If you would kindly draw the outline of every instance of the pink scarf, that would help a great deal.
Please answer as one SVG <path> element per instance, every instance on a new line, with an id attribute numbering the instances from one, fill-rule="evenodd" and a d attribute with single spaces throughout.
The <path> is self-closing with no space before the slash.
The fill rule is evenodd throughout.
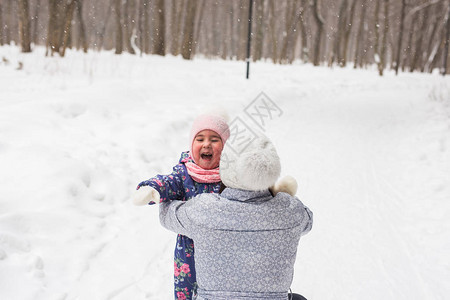
<path id="1" fill-rule="evenodd" d="M 219 182 L 221 181 L 219 171 L 219 167 L 218 167 L 214 169 L 207 170 L 202 168 L 195 163 L 190 155 L 189 156 L 185 163 L 185 165 L 189 175 L 191 176 L 194 181 L 201 183 L 214 183 Z"/>

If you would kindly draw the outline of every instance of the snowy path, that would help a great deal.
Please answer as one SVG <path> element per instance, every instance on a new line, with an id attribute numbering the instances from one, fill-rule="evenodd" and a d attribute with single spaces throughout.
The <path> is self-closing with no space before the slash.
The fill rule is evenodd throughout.
<path id="1" fill-rule="evenodd" d="M 448 150 L 450 139 L 448 116 L 442 115 L 436 121 L 434 107 L 429 105 L 429 93 L 427 84 L 416 82 L 424 90 L 402 90 L 402 98 L 398 98 L 396 83 L 383 82 L 383 86 L 360 83 L 360 92 L 343 95 L 337 87 L 342 79 L 338 79 L 330 85 L 329 97 L 305 103 L 287 123 L 283 123 L 277 130 L 281 130 L 289 124 L 296 134 L 289 132 L 276 142 L 294 137 L 302 139 L 294 149 L 284 150 L 283 156 L 290 162 L 292 158 L 300 156 L 300 161 L 293 165 L 291 173 L 305 182 L 299 193 L 315 211 L 315 225 L 313 233 L 302 240 L 298 269 L 302 271 L 301 275 L 295 278 L 295 284 L 305 287 L 305 293 L 316 299 L 444 299 L 449 287 L 447 282 L 449 267 L 445 254 L 449 250 L 448 233 L 448 203 L 450 174 L 449 170 L 450 164 Z M 436 293 L 443 286 L 445 294 Z"/>
<path id="2" fill-rule="evenodd" d="M 315 212 L 315 222 L 312 232 L 300 241 L 293 289 L 313 299 L 445 299 L 449 293 L 450 211 L 450 79 L 421 74 L 388 75 L 381 79 L 375 71 L 333 70 L 308 66 L 280 66 L 264 63 L 252 65 L 252 81 L 242 80 L 243 68 L 242 63 L 204 61 L 186 62 L 176 58 L 144 58 L 92 53 L 87 56 L 71 54 L 64 60 L 43 58 L 38 52 L 27 57 L 2 47 L 0 54 L 24 61 L 25 72 L 18 72 L 12 67 L 0 67 L 0 244 L 0 299 L 47 299 L 172 299 L 172 257 L 175 235 L 159 227 L 157 207 L 133 207 L 128 198 L 138 182 L 155 174 L 169 172 L 186 145 L 190 124 L 197 111 L 205 106 L 219 104 L 228 108 L 232 117 L 244 117 L 244 110 L 262 90 L 279 106 L 283 114 L 267 123 L 265 129 L 279 150 L 284 174 L 294 175 L 299 183 L 299 197 Z"/>

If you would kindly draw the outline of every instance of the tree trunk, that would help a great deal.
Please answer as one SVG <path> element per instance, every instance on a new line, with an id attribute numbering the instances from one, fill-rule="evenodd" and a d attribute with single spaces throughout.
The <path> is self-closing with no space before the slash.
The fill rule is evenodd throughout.
<path id="1" fill-rule="evenodd" d="M 213 58 L 221 55 L 221 41 L 223 40 L 224 32 L 220 30 L 219 24 L 219 20 L 224 20 L 224 24 L 221 24 L 223 29 L 226 30 L 227 28 L 227 19 L 222 16 L 222 11 L 221 8 L 223 7 L 216 2 L 211 4 L 212 8 L 210 9 L 211 13 L 211 32 L 207 31 L 207 37 L 208 43 L 206 43 L 205 50 L 208 54 L 212 54 Z M 197 37 L 197 41 L 199 40 L 200 28 L 202 26 L 196 26 L 196 32 L 195 37 Z"/>
<path id="2" fill-rule="evenodd" d="M 307 34 L 306 31 L 307 27 L 306 26 L 306 22 L 304 17 L 305 15 L 304 13 L 307 8 L 307 5 L 306 0 L 301 0 L 301 5 L 302 7 L 300 15 L 300 21 L 301 25 L 300 29 L 301 41 L 301 49 L 300 58 L 305 62 L 309 61 L 308 42 Z"/>
<path id="3" fill-rule="evenodd" d="M 446 27 L 446 36 L 444 42 L 443 62 L 442 69 L 442 75 L 448 74 L 447 73 L 447 61 L 449 54 L 450 34 L 450 7 L 449 5 L 448 9 Z"/>
<path id="4" fill-rule="evenodd" d="M 218 16 L 222 16 L 223 24 L 223 29 L 222 36 L 220 40 L 220 44 L 221 58 L 225 60 L 228 56 L 228 51 L 230 43 L 230 38 L 229 27 L 230 29 L 229 22 L 230 22 L 228 17 L 227 16 L 228 8 L 226 5 L 222 5 L 221 8 L 221 12 Z"/>
<path id="5" fill-rule="evenodd" d="M 150 15 L 149 17 L 150 1 L 148 0 L 143 0 L 143 28 L 143 32 L 142 34 L 144 35 L 143 40 L 143 50 L 145 54 L 149 54 L 151 52 L 150 35 Z"/>
<path id="6" fill-rule="evenodd" d="M 62 5 L 61 0 L 49 0 L 49 7 L 48 5 L 49 13 L 48 31 L 47 36 L 47 46 L 46 55 L 53 56 L 54 53 L 59 53 L 59 48 L 60 50 L 61 42 L 60 44 L 62 33 L 61 28 L 64 24 L 60 24 L 61 19 L 61 15 Z"/>
<path id="7" fill-rule="evenodd" d="M 421 28 L 419 28 L 416 39 L 415 48 L 414 54 L 410 70 L 412 72 L 420 67 L 418 66 L 423 63 L 423 38 L 426 34 L 426 32 L 428 28 L 427 19 L 428 21 L 429 15 L 430 7 L 426 7 L 424 11 L 421 20 Z"/>
<path id="8" fill-rule="evenodd" d="M 384 14 L 383 33 L 381 42 L 380 57 L 380 61 L 378 65 L 378 67 L 379 75 L 382 76 L 386 65 L 387 45 L 387 38 L 389 27 L 388 19 L 389 15 L 389 0 L 383 0 L 384 10 L 383 16 Z"/>
<path id="9" fill-rule="evenodd" d="M 274 63 L 277 61 L 277 54 L 278 50 L 277 43 L 278 45 L 277 36 L 275 33 L 276 20 L 275 9 L 275 1 L 269 1 L 270 9 L 270 14 L 269 18 L 270 18 L 269 30 L 271 38 L 271 40 L 269 44 L 273 46 L 271 50 L 272 52 L 271 56 Z"/>
<path id="10" fill-rule="evenodd" d="M 116 29 L 115 50 L 115 54 L 121 54 L 123 51 L 123 34 L 122 30 L 121 9 L 121 0 L 115 0 L 114 3 L 114 13 L 116 20 Z"/>
<path id="11" fill-rule="evenodd" d="M 424 56 L 424 61 L 421 68 L 421 72 L 429 71 L 428 70 L 428 68 L 431 60 L 430 57 L 432 56 L 433 48 L 435 44 L 435 41 L 437 30 L 439 26 L 437 18 L 433 18 L 432 23 L 430 26 L 431 28 L 431 32 L 430 36 L 428 40 L 425 44 L 427 49 L 424 53 L 425 57 Z M 434 11 L 433 15 L 438 15 L 438 12 L 442 9 L 442 5 L 437 5 L 434 7 Z"/>
<path id="12" fill-rule="evenodd" d="M 356 4 L 358 0 L 354 0 L 351 6 L 350 11 L 350 15 L 348 20 L 346 23 L 346 28 L 344 36 L 344 47 L 342 55 L 342 61 L 341 66 L 344 67 L 346 66 L 348 59 L 348 55 L 350 43 L 350 36 L 353 24 L 354 17 Z"/>
<path id="13" fill-rule="evenodd" d="M 416 23 L 412 22 L 411 22 L 410 26 L 409 33 L 407 41 L 407 45 L 405 53 L 404 57 L 403 55 L 403 60 L 401 64 L 402 71 L 404 72 L 406 68 L 411 66 L 412 48 L 412 43 L 414 34 L 414 30 Z"/>
<path id="14" fill-rule="evenodd" d="M 199 0 L 201 1 L 197 1 L 197 7 L 198 12 L 196 12 L 197 17 L 195 22 L 194 25 L 193 46 L 191 55 L 195 55 L 195 51 L 196 52 L 198 47 L 199 47 L 201 35 L 200 37 L 200 30 L 202 26 L 202 21 L 206 4 L 204 0 Z M 217 43 L 214 41 L 212 46 L 213 52 L 212 52 L 214 56 L 218 55 Z M 219 34 L 218 32 L 216 36 L 215 34 L 215 38 L 218 38 Z M 217 11 L 217 8 L 214 10 Z"/>
<path id="15" fill-rule="evenodd" d="M 253 61 L 257 61 L 261 59 L 262 57 L 263 50 L 264 28 L 263 29 L 264 23 L 264 0 L 255 0 L 255 16 L 254 20 L 255 28 L 254 32 L 255 32 L 253 47 Z"/>
<path id="16" fill-rule="evenodd" d="M 312 3 L 313 11 L 313 15 L 316 22 L 317 27 L 317 31 L 314 46 L 313 61 L 313 65 L 317 67 L 320 63 L 321 57 L 320 52 L 322 36 L 324 24 L 324 21 L 319 11 L 320 3 L 317 3 L 321 0 L 313 0 Z"/>
<path id="17" fill-rule="evenodd" d="M 183 16 L 185 10 L 186 4 L 186 0 L 172 0 L 171 21 L 172 19 L 171 26 L 171 53 L 175 56 L 180 55 L 180 45 L 181 27 Z"/>
<path id="18" fill-rule="evenodd" d="M 4 18 L 5 25 L 4 26 L 4 43 L 10 45 L 11 43 L 11 30 L 12 6 L 12 1 L 6 1 L 6 4 Z"/>
<path id="19" fill-rule="evenodd" d="M 86 32 L 84 23 L 82 15 L 82 0 L 78 0 L 77 2 L 76 0 L 76 6 L 78 18 L 79 28 L 79 33 L 80 35 L 78 41 L 79 39 L 79 43 L 81 43 L 81 47 L 83 48 L 83 52 L 86 53 L 88 52 L 88 44 L 86 36 Z"/>
<path id="20" fill-rule="evenodd" d="M 99 40 L 97 44 L 97 49 L 100 50 L 103 48 L 106 31 L 106 29 L 110 19 L 111 13 L 113 9 L 114 1 L 117 1 L 115 0 L 111 0 L 111 1 L 108 6 L 105 17 L 105 22 L 104 20 L 102 28 L 99 32 L 98 37 L 99 35 Z"/>
<path id="21" fill-rule="evenodd" d="M 165 17 L 165 7 L 164 0 L 156 0 L 154 6 L 155 4 L 155 9 L 153 15 L 155 20 L 154 24 L 153 33 L 153 49 L 152 53 L 163 56 L 165 55 Z"/>
<path id="22" fill-rule="evenodd" d="M 4 44 L 4 38 L 3 31 L 3 27 L 0 27 L 0 46 L 3 46 Z M 3 21 L 3 9 L 1 1 L 0 3 L 0 24 L 4 24 Z"/>
<path id="23" fill-rule="evenodd" d="M 192 55 L 193 42 L 194 26 L 195 20 L 196 4 L 196 0 L 187 0 L 187 13 L 185 17 L 183 32 L 184 32 L 181 53 L 183 58 L 188 60 L 192 59 L 191 53 Z"/>
<path id="24" fill-rule="evenodd" d="M 248 5 L 248 1 L 244 0 L 240 0 L 239 5 L 239 22 L 238 29 L 239 27 L 238 36 L 238 51 L 237 56 L 238 60 L 245 60 L 246 58 L 247 41 L 248 29 L 248 9 L 249 9 Z"/>
<path id="25" fill-rule="evenodd" d="M 293 0 L 292 5 L 287 4 L 286 11 L 286 19 L 285 30 L 282 49 L 281 50 L 279 63 L 290 63 L 293 59 L 290 58 L 290 52 L 295 51 L 295 47 L 297 40 L 298 35 L 297 32 L 297 26 L 300 20 L 302 12 L 303 7 L 298 8 L 299 0 Z"/>
<path id="26" fill-rule="evenodd" d="M 235 11 L 234 8 L 233 1 L 228 1 L 229 9 L 229 21 L 230 19 L 229 26 L 230 45 L 229 56 L 230 58 L 234 58 L 236 55 L 236 40 L 234 32 L 235 24 L 236 20 L 235 22 L 234 11 Z"/>
<path id="27" fill-rule="evenodd" d="M 19 4 L 19 28 L 21 44 L 21 48 L 22 52 L 26 53 L 31 52 L 31 40 L 30 31 L 29 8 L 29 4 L 28 0 L 20 0 L 18 4 Z"/>
<path id="28" fill-rule="evenodd" d="M 65 17 L 64 28 L 62 42 L 61 48 L 59 50 L 60 55 L 63 57 L 65 56 L 65 52 L 69 41 L 69 38 L 71 34 L 71 26 L 76 3 L 77 0 L 72 0 L 66 8 Z"/>
<path id="29" fill-rule="evenodd" d="M 295 60 L 296 56 L 298 43 L 298 39 L 301 34 L 300 30 L 303 30 L 303 26 L 301 21 L 303 17 L 304 7 L 302 4 L 303 1 L 295 0 L 297 2 L 295 6 L 295 10 L 296 12 L 294 18 L 293 24 L 293 28 L 291 30 L 291 36 L 289 37 L 288 44 L 288 63 L 292 63 Z M 298 4 L 300 4 L 300 7 L 298 7 Z"/>
<path id="30" fill-rule="evenodd" d="M 32 19 L 32 26 L 31 41 L 32 41 L 34 45 L 37 45 L 39 43 L 38 40 L 38 34 L 39 16 L 40 4 L 40 0 L 36 0 L 36 3 Z"/>
<path id="31" fill-rule="evenodd" d="M 126 50 L 131 54 L 135 54 L 135 51 L 132 45 L 132 39 L 134 27 L 135 21 L 134 23 L 135 13 L 135 0 L 126 0 L 124 7 L 123 20 L 123 28 L 124 42 Z"/>
<path id="32" fill-rule="evenodd" d="M 398 74 L 398 70 L 400 63 L 401 58 L 402 42 L 403 36 L 404 24 L 405 14 L 406 0 L 402 0 L 401 12 L 400 17 L 400 22 L 399 35 L 397 45 L 397 52 L 395 62 L 396 60 L 395 66 L 395 70 L 396 74 Z"/>
<path id="33" fill-rule="evenodd" d="M 365 20 L 366 8 L 367 4 L 366 0 L 362 0 L 361 9 L 360 20 L 357 39 L 356 40 L 356 47 L 354 61 L 354 68 L 358 67 L 359 65 L 360 69 L 363 65 L 363 63 L 365 56 L 365 33 L 364 35 L 365 27 Z"/>
<path id="34" fill-rule="evenodd" d="M 343 43 L 345 35 L 345 31 L 347 23 L 348 0 L 343 0 L 341 4 L 339 9 L 337 29 L 333 48 L 332 63 L 333 63 L 335 59 L 337 63 L 342 66 L 344 60 L 342 56 L 342 52 L 341 45 L 345 44 Z"/>
<path id="35" fill-rule="evenodd" d="M 379 13 L 380 9 L 380 3 L 381 2 L 377 1 L 375 6 L 374 17 L 375 22 L 374 23 L 375 40 L 374 51 L 374 59 L 378 67 L 378 70 L 380 67 L 380 52 L 379 48 L 380 42 L 380 30 L 381 30 Z"/>
<path id="36" fill-rule="evenodd" d="M 282 35 L 283 36 L 282 43 L 281 51 L 280 53 L 278 62 L 281 63 L 286 63 L 288 62 L 288 58 L 287 51 L 288 53 L 289 40 L 290 40 L 292 36 L 292 32 L 295 19 L 296 11 L 296 1 L 294 0 L 293 1 L 289 1 L 286 3 L 285 12 L 285 26 L 284 31 Z"/>

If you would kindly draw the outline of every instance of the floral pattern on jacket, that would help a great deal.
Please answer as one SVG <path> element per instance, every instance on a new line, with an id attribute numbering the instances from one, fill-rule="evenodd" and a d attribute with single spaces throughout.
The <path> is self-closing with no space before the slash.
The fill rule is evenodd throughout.
<path id="1" fill-rule="evenodd" d="M 199 183 L 193 180 L 186 170 L 185 162 L 192 161 L 189 157 L 189 152 L 187 151 L 182 153 L 178 164 L 174 166 L 171 174 L 167 175 L 158 175 L 142 182 L 138 184 L 137 189 L 143 186 L 151 186 L 159 192 L 160 196 L 160 202 L 168 202 L 172 200 L 179 200 L 186 201 L 199 194 L 206 193 L 218 193 L 220 188 L 220 183 Z M 174 294 L 176 300 L 191 300 L 195 291 L 197 286 L 194 253 L 194 241 L 185 235 L 178 234 L 174 254 Z M 153 201 L 150 205 L 155 204 Z"/>

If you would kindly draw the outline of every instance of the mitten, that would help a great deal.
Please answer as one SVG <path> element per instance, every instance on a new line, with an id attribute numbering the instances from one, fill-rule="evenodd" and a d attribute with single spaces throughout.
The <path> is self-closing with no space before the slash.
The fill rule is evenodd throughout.
<path id="1" fill-rule="evenodd" d="M 159 203 L 160 199 L 160 195 L 158 191 L 157 190 L 150 186 L 142 186 L 137 190 L 135 191 L 132 197 L 132 200 L 135 205 L 146 205 L 151 203 L 153 204 L 155 203 Z"/>
<path id="2" fill-rule="evenodd" d="M 280 179 L 276 182 L 274 186 L 270 187 L 269 189 L 274 197 L 277 193 L 281 192 L 284 192 L 290 194 L 291 196 L 295 196 L 298 186 L 296 179 L 291 176 L 288 175 Z"/>

